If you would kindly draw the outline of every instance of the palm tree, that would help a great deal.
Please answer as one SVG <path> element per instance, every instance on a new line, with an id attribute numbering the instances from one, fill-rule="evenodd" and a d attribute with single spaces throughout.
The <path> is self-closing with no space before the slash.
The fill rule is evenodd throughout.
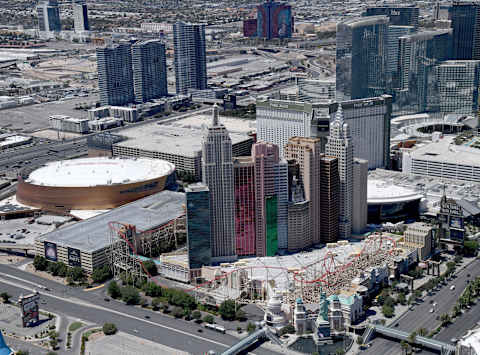
<path id="1" fill-rule="evenodd" d="M 402 340 L 400 344 L 402 348 L 402 353 L 407 354 L 407 351 L 409 347 L 408 343 Z"/>
<path id="2" fill-rule="evenodd" d="M 410 344 L 414 344 L 416 339 L 417 334 L 416 331 L 412 331 L 409 336 L 408 339 L 408 340 Z"/>
<path id="3" fill-rule="evenodd" d="M 420 328 L 417 330 L 417 334 L 421 336 L 426 336 L 428 332 L 426 328 Z"/>
<path id="4" fill-rule="evenodd" d="M 448 325 L 451 321 L 451 316 L 446 313 L 445 313 L 440 316 L 441 323 L 442 321 L 442 326 L 444 326 Z"/>

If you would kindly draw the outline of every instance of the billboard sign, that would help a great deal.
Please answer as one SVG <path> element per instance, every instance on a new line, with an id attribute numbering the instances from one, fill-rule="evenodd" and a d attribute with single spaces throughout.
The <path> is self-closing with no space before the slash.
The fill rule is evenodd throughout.
<path id="1" fill-rule="evenodd" d="M 23 327 L 25 327 L 32 323 L 34 324 L 38 323 L 39 319 L 39 309 L 38 305 L 39 297 L 38 292 L 24 297 L 21 297 L 19 301 L 22 313 L 22 323 Z"/>
<path id="2" fill-rule="evenodd" d="M 68 265 L 74 267 L 81 267 L 81 253 L 79 249 L 72 248 L 68 247 Z"/>
<path id="3" fill-rule="evenodd" d="M 44 244 L 45 254 L 45 258 L 48 260 L 56 262 L 57 260 L 57 245 L 54 243 L 45 241 Z"/>

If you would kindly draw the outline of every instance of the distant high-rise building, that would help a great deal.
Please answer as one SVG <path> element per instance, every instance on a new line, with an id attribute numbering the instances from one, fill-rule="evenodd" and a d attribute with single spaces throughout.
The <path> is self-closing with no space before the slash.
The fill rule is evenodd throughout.
<path id="1" fill-rule="evenodd" d="M 257 34 L 257 19 L 247 19 L 243 21 L 243 33 L 244 37 L 255 37 Z"/>
<path id="2" fill-rule="evenodd" d="M 105 47 L 96 49 L 98 76 L 98 83 L 100 95 L 100 102 L 102 106 L 110 105 L 119 106 L 134 102 L 134 91 L 132 65 L 131 44 L 119 44 Z"/>
<path id="3" fill-rule="evenodd" d="M 227 130 L 224 125 L 219 122 L 218 113 L 218 107 L 215 105 L 213 109 L 213 117 L 212 124 L 208 129 L 204 137 L 202 156 L 202 163 L 203 183 L 210 189 L 210 203 L 212 262 L 231 261 L 236 259 L 235 220 L 235 214 L 234 179 L 232 155 L 232 143 Z"/>
<path id="4" fill-rule="evenodd" d="M 139 103 L 143 103 L 153 99 L 168 95 L 167 86 L 167 73 L 165 49 L 165 44 L 158 40 L 150 40 L 148 41 L 135 43 L 132 47 L 132 59 L 135 101 Z"/>
<path id="5" fill-rule="evenodd" d="M 384 15 L 388 17 L 391 25 L 400 26 L 411 26 L 418 27 L 419 11 L 419 7 L 409 6 L 384 6 L 378 7 L 368 7 L 364 15 L 367 16 L 373 16 Z"/>
<path id="6" fill-rule="evenodd" d="M 399 37 L 398 78 L 399 82 L 395 93 L 394 112 L 397 114 L 411 114 L 429 111 L 438 111 L 439 99 L 429 92 L 429 88 L 435 79 L 433 69 L 440 61 L 448 60 L 451 46 L 450 30 L 438 30 L 434 31 L 422 32 Z"/>
<path id="7" fill-rule="evenodd" d="M 61 23 L 58 5 L 57 0 L 46 0 L 39 3 L 37 7 L 38 27 L 39 31 L 54 32 L 61 32 Z"/>
<path id="8" fill-rule="evenodd" d="M 249 156 L 244 157 L 236 157 L 233 162 L 234 174 L 235 217 L 235 225 L 236 251 L 238 256 L 249 256 L 256 255 L 256 219 L 255 210 L 256 206 L 255 199 L 255 168 L 253 158 Z"/>
<path id="9" fill-rule="evenodd" d="M 387 93 L 387 59 L 388 27 L 389 21 L 387 16 L 372 16 L 348 20 L 337 24 L 336 41 L 336 100 L 340 101 L 365 98 L 378 96 Z"/>
<path id="10" fill-rule="evenodd" d="M 347 238 L 351 236 L 352 226 L 353 187 L 353 145 L 348 124 L 345 123 L 342 110 L 342 106 L 340 106 L 337 112 L 335 121 L 330 124 L 330 131 L 326 148 L 326 155 L 338 157 L 338 166 L 340 181 L 339 228 L 339 236 L 342 238 Z"/>
<path id="11" fill-rule="evenodd" d="M 320 162 L 320 219 L 321 229 L 320 242 L 325 243 L 335 242 L 338 240 L 339 230 L 340 185 L 338 165 L 338 158 L 330 156 L 322 155 Z"/>
<path id="12" fill-rule="evenodd" d="M 399 50 L 399 38 L 410 34 L 415 32 L 415 27 L 411 26 L 400 26 L 390 25 L 388 28 L 388 45 L 387 52 L 388 56 L 387 65 L 387 73 L 388 77 L 387 80 L 389 89 L 393 88 L 397 88 L 399 86 L 399 82 L 398 78 L 399 74 L 398 64 Z"/>
<path id="13" fill-rule="evenodd" d="M 348 124 L 350 135 L 354 149 L 354 157 L 367 160 L 369 169 L 382 168 L 388 168 L 390 165 L 390 124 L 392 113 L 392 97 L 389 95 L 381 95 L 383 96 L 356 100 L 346 101 L 339 103 L 342 107 L 344 121 Z"/>
<path id="14" fill-rule="evenodd" d="M 281 160 L 278 146 L 270 143 L 259 142 L 253 145 L 252 150 L 252 156 L 254 163 L 255 174 L 256 232 L 256 256 L 273 256 L 277 252 L 279 248 L 287 249 L 287 235 L 288 231 L 287 227 L 288 213 L 288 167 L 286 161 Z"/>
<path id="15" fill-rule="evenodd" d="M 367 224 L 368 212 L 367 196 L 368 162 L 365 160 L 355 158 L 353 164 L 354 187 L 353 194 L 352 224 L 352 233 L 359 234 L 364 232 Z"/>
<path id="16" fill-rule="evenodd" d="M 480 60 L 480 5 L 478 2 L 458 1 L 454 1 L 450 10 L 451 21 L 451 25 L 453 29 L 453 59 L 460 60 Z"/>
<path id="17" fill-rule="evenodd" d="M 480 67 L 480 61 L 474 60 L 459 61 L 446 61 L 439 64 L 434 69 L 436 79 L 433 84 L 435 88 L 430 91 L 431 95 L 438 95 L 439 111 L 443 113 L 470 114 L 476 115 L 478 113 L 479 103 Z"/>
<path id="18" fill-rule="evenodd" d="M 292 36 L 293 28 L 293 19 L 291 6 L 286 3 L 283 3 L 271 1 L 266 2 L 257 6 L 257 37 L 269 40 L 273 38 L 289 38 Z"/>
<path id="19" fill-rule="evenodd" d="M 177 94 L 187 94 L 189 88 L 202 90 L 207 88 L 206 50 L 205 35 L 205 25 L 201 24 L 191 24 L 182 22 L 178 22 L 173 25 L 174 39 L 174 58 L 176 85 L 176 90 Z"/>
<path id="20" fill-rule="evenodd" d="M 75 32 L 78 32 L 89 31 L 90 29 L 88 17 L 88 12 L 87 5 L 85 1 L 86 0 L 73 0 L 73 8 L 74 26 Z"/>
<path id="21" fill-rule="evenodd" d="M 211 265 L 211 251 L 210 208 L 210 195 L 208 187 L 200 183 L 188 186 L 185 190 L 186 200 L 187 234 L 187 242 L 188 252 L 189 268 L 194 270 L 199 269 L 204 265 Z"/>
<path id="22" fill-rule="evenodd" d="M 287 161 L 294 160 L 299 164 L 300 170 L 300 176 L 306 199 L 310 202 L 310 210 L 312 231 L 311 234 L 313 244 L 320 243 L 321 239 L 321 185 L 320 173 L 321 165 L 321 140 L 317 138 L 297 137 L 291 137 L 284 149 L 284 156 Z"/>
<path id="23" fill-rule="evenodd" d="M 292 137 L 316 137 L 321 139 L 322 150 L 327 138 L 331 113 L 334 112 L 335 105 L 328 101 L 321 103 L 314 103 L 295 101 L 279 100 L 267 98 L 258 98 L 256 104 L 256 108 L 257 130 L 258 140 L 275 144 L 279 147 L 280 155 L 284 155 L 284 147 Z"/>

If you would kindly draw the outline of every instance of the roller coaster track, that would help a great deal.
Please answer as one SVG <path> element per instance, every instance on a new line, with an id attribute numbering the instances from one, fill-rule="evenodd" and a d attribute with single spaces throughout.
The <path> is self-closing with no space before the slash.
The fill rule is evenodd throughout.
<path id="1" fill-rule="evenodd" d="M 290 276 L 296 287 L 306 288 L 315 289 L 324 288 L 332 293 L 343 286 L 347 286 L 360 271 L 372 266 L 379 266 L 392 261 L 396 251 L 396 242 L 391 238 L 378 233 L 366 239 L 361 250 L 355 253 L 353 258 L 348 257 L 344 260 L 340 260 L 330 251 L 319 260 L 298 268 L 289 268 L 281 266 L 271 266 L 261 265 L 237 267 L 217 275 L 213 279 L 196 285 L 186 292 L 197 292 L 208 293 L 216 289 L 216 286 L 227 283 L 230 276 L 235 273 L 245 273 L 248 277 L 248 271 L 252 274 L 254 269 L 271 270 L 279 270 Z M 109 222 L 112 238 L 121 239 L 127 245 L 131 255 L 140 265 L 147 278 L 161 286 L 158 280 L 149 273 L 140 257 L 134 244 L 129 238 L 127 231 L 134 227 L 120 222 Z M 164 226 L 175 222 L 171 221 Z"/>

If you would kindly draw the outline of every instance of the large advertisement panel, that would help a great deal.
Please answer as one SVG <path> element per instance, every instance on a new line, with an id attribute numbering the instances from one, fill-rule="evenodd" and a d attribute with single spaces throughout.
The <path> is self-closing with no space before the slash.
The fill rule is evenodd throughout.
<path id="1" fill-rule="evenodd" d="M 81 267 L 81 254 L 79 249 L 72 248 L 68 247 L 68 262 L 69 266 L 76 267 Z"/>
<path id="2" fill-rule="evenodd" d="M 35 325 L 39 320 L 39 310 L 38 303 L 39 297 L 38 293 L 36 293 L 20 298 L 19 303 L 22 313 L 22 324 L 24 328 L 32 324 Z"/>
<path id="3" fill-rule="evenodd" d="M 45 254 L 45 258 L 48 260 L 57 262 L 57 245 L 54 243 L 45 241 L 44 244 Z"/>

